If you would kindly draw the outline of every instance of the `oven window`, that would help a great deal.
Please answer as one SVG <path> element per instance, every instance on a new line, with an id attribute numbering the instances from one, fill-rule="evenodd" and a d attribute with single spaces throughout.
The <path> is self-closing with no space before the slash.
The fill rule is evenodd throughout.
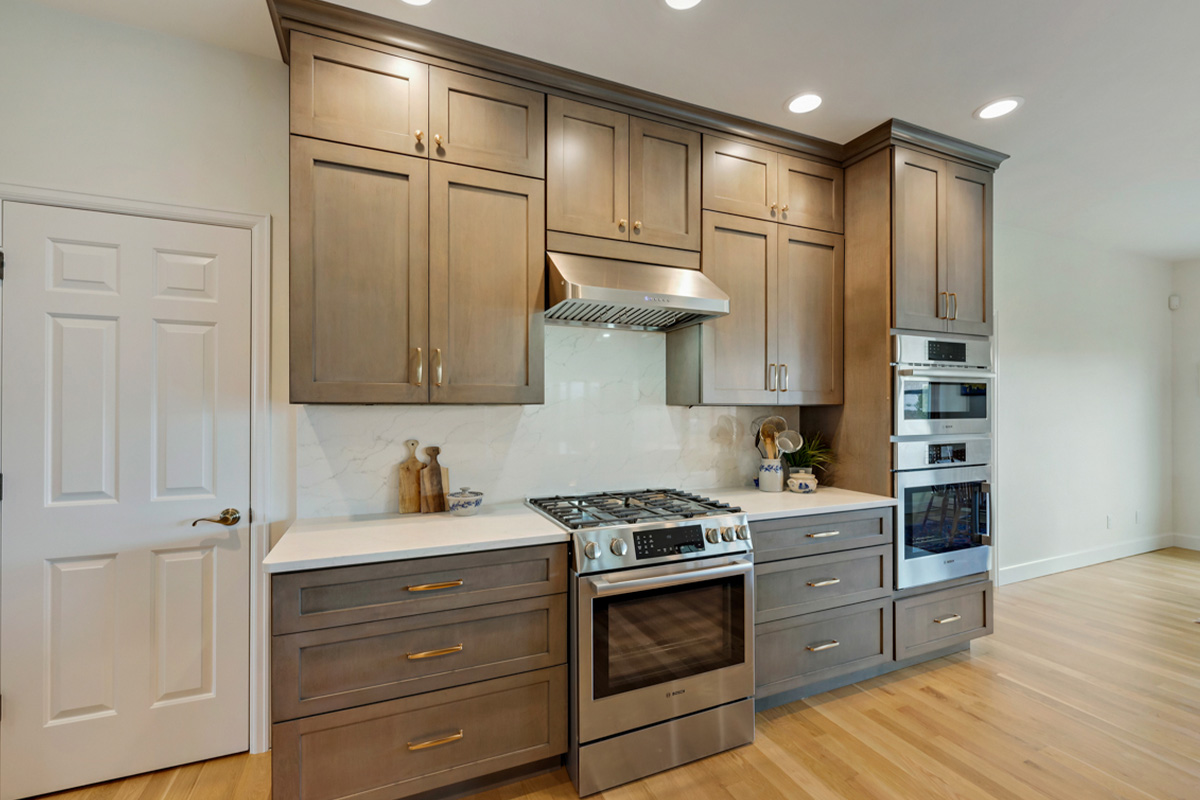
<path id="1" fill-rule="evenodd" d="M 743 663 L 745 659 L 745 577 L 739 575 L 681 586 L 595 599 L 593 603 L 593 659 L 594 697 L 598 699 Z"/>
<path id="2" fill-rule="evenodd" d="M 906 378 L 902 384 L 904 416 L 906 420 L 985 420 L 987 416 L 987 384 L 956 381 L 915 380 Z"/>
<path id="3" fill-rule="evenodd" d="M 988 532 L 988 493 L 983 491 L 984 484 L 980 482 L 966 482 L 909 488 L 904 490 L 904 506 L 905 512 L 904 529 L 906 557 L 913 558 L 961 550 L 983 545 Z"/>

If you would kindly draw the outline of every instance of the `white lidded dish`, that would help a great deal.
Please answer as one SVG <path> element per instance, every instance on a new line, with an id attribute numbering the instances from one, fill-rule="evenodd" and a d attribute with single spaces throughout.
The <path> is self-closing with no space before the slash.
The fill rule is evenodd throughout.
<path id="1" fill-rule="evenodd" d="M 483 492 L 471 491 L 468 487 L 462 487 L 459 491 L 447 495 L 448 510 L 452 515 L 467 516 L 475 514 L 483 500 Z"/>

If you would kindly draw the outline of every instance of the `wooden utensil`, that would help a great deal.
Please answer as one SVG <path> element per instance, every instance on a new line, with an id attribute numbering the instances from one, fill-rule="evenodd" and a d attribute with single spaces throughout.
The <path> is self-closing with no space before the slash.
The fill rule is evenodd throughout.
<path id="1" fill-rule="evenodd" d="M 440 447 L 427 447 L 425 451 L 430 457 L 430 461 L 420 472 L 421 500 L 421 512 L 443 512 L 447 510 L 447 504 L 445 494 L 445 487 L 448 483 L 448 471 L 439 464 L 438 459 L 440 452 Z"/>
<path id="2" fill-rule="evenodd" d="M 418 440 L 407 440 L 405 444 L 409 451 L 409 457 L 399 465 L 399 514 L 417 513 L 421 511 L 421 486 L 420 473 L 425 464 L 417 458 L 416 452 L 419 444 Z"/>
<path id="3" fill-rule="evenodd" d="M 770 426 L 764 426 L 762 430 L 762 440 L 767 452 L 767 459 L 773 459 L 778 458 L 778 451 L 776 445 L 776 432 L 774 428 Z"/>

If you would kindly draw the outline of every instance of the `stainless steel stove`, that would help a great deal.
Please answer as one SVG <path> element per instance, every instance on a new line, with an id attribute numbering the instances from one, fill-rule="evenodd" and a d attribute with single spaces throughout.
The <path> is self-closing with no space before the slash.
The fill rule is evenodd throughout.
<path id="1" fill-rule="evenodd" d="M 754 585 L 751 536 L 747 515 L 729 504 L 679 491 L 658 489 L 530 499 L 527 504 L 572 532 L 571 617 L 575 626 L 571 640 L 571 744 L 568 766 L 579 795 L 587 795 L 753 741 L 753 641 Z"/>

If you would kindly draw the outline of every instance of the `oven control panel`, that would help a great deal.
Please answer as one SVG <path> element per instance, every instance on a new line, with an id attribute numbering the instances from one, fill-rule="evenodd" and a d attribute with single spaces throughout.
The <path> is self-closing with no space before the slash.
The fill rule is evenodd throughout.
<path id="1" fill-rule="evenodd" d="M 638 530 L 633 532 L 635 559 L 641 560 L 667 556 L 702 553 L 705 548 L 705 538 L 702 526 L 698 524 L 681 527 L 653 530 Z"/>
<path id="2" fill-rule="evenodd" d="M 902 441 L 894 443 L 894 470 L 901 471 L 988 464 L 991 462 L 992 450 L 990 437 L 978 436 L 957 438 L 950 436 L 941 436 L 934 440 L 927 439 Z"/>
<path id="3" fill-rule="evenodd" d="M 744 513 L 659 523 L 648 522 L 640 525 L 623 525 L 577 531 L 572 534 L 572 555 L 576 573 L 583 574 L 660 563 L 745 553 L 751 550 L 749 522 Z"/>

